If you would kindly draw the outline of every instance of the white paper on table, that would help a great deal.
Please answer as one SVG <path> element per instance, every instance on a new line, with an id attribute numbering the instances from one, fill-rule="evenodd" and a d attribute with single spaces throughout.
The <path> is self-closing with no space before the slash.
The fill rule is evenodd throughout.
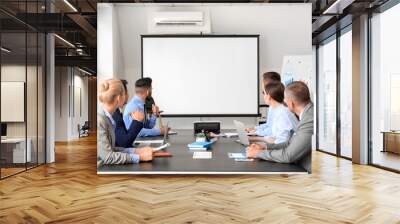
<path id="1" fill-rule="evenodd" d="M 245 154 L 241 153 L 228 153 L 228 157 L 230 158 L 237 159 L 243 159 L 247 158 Z"/>
<path id="2" fill-rule="evenodd" d="M 197 151 L 193 153 L 193 159 L 211 159 L 212 157 L 212 152 L 205 152 L 201 151 Z"/>
<path id="3" fill-rule="evenodd" d="M 168 135 L 172 135 L 179 134 L 175 131 L 170 130 L 168 133 Z"/>
<path id="4" fill-rule="evenodd" d="M 170 146 L 170 143 L 165 143 L 167 144 L 164 144 L 158 147 L 154 148 L 153 147 L 153 152 L 159 151 L 164 149 Z"/>
<path id="5" fill-rule="evenodd" d="M 225 133 L 226 137 L 231 138 L 229 137 L 234 137 L 238 136 L 238 133 Z"/>
<path id="6" fill-rule="evenodd" d="M 136 140 L 135 143 L 140 144 L 154 144 L 152 143 L 157 144 L 163 144 L 164 142 L 164 140 L 163 139 L 159 139 L 157 140 Z"/>

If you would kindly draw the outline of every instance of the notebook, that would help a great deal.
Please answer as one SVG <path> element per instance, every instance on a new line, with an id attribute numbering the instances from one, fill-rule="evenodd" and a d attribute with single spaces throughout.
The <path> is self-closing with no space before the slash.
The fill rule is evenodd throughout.
<path id="1" fill-rule="evenodd" d="M 188 144 L 188 147 L 192 149 L 195 148 L 207 148 L 213 144 L 213 142 L 195 142 Z"/>

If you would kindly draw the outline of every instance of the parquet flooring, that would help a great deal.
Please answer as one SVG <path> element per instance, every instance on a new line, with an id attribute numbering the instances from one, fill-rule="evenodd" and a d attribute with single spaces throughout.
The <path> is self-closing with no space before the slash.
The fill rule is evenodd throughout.
<path id="1" fill-rule="evenodd" d="M 1 168 L 1 173 L 2 177 L 6 177 L 20 172 L 25 171 L 25 167 L 17 168 L 10 168 L 6 167 L 8 168 Z"/>
<path id="2" fill-rule="evenodd" d="M 68 143 L 58 143 L 56 147 L 56 163 L 40 167 L 0 181 L 0 223 L 222 223 L 380 223 L 400 223 L 400 175 L 369 166 L 354 165 L 349 161 L 318 152 L 313 153 L 313 175 L 292 175 L 250 176 L 246 175 L 226 176 L 100 176 L 96 175 L 96 141 L 94 136 L 77 141 Z"/>

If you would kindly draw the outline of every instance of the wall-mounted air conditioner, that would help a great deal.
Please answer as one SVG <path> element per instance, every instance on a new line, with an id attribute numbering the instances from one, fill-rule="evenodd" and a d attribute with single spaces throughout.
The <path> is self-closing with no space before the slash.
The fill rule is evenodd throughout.
<path id="1" fill-rule="evenodd" d="M 148 22 L 148 30 L 149 34 L 206 34 L 211 33 L 210 18 L 209 11 L 183 11 L 157 11 L 149 13 Z"/>
<path id="2" fill-rule="evenodd" d="M 203 14 L 203 12 L 180 12 L 168 11 L 166 12 L 158 12 L 155 14 L 154 21 L 156 25 L 191 25 L 202 26 L 204 21 Z"/>

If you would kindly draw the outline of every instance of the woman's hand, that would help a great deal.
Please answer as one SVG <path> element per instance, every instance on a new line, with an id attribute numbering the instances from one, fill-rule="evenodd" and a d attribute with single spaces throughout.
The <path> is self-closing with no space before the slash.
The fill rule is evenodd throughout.
<path id="1" fill-rule="evenodd" d="M 153 158 L 153 148 L 149 147 L 142 147 L 144 148 L 140 148 L 136 149 L 135 153 L 139 155 L 140 162 L 141 161 L 151 161 Z"/>
<path id="2" fill-rule="evenodd" d="M 254 128 L 245 128 L 245 131 L 249 133 L 255 133 L 256 129 L 257 128 L 252 127 Z"/>
<path id="3" fill-rule="evenodd" d="M 275 138 L 271 137 L 264 137 L 264 141 L 267 143 L 272 143 L 270 144 L 275 143 Z"/>

